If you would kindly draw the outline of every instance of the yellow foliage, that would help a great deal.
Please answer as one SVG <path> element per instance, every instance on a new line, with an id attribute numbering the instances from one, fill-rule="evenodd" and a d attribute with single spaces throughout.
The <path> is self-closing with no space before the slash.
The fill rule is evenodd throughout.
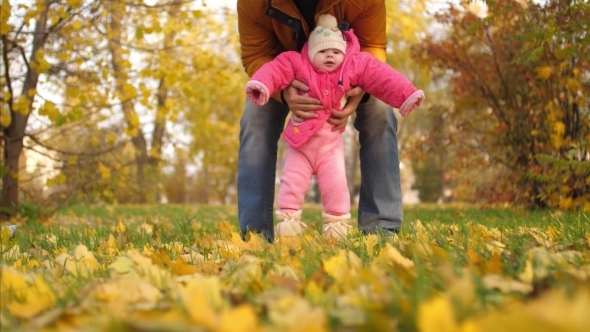
<path id="1" fill-rule="evenodd" d="M 41 74 L 45 72 L 49 69 L 51 68 L 51 64 L 45 59 L 44 49 L 39 49 L 35 55 L 35 61 L 31 63 L 31 67 L 35 69 L 36 69 L 37 73 Z"/>
<path id="2" fill-rule="evenodd" d="M 391 244 L 387 243 L 384 248 L 382 248 L 376 260 L 376 262 L 384 264 L 389 265 L 399 266 L 406 270 L 410 270 L 414 267 L 414 263 L 409 259 L 405 257 L 395 248 Z"/>
<path id="3" fill-rule="evenodd" d="M 551 141 L 554 147 L 558 149 L 562 147 L 564 144 L 565 125 L 563 122 L 557 121 L 553 123 L 553 131 L 550 136 L 551 136 Z"/>
<path id="4" fill-rule="evenodd" d="M 321 332 L 328 331 L 326 314 L 322 308 L 314 308 L 306 301 L 302 299 L 294 297 L 286 297 L 276 302 L 274 306 L 270 308 L 269 316 L 270 320 L 280 331 L 297 332 Z"/>
<path id="5" fill-rule="evenodd" d="M 584 331 L 590 324 L 584 310 L 590 305 L 587 287 L 574 283 L 569 284 L 574 291 L 572 297 L 556 289 L 542 292 L 525 301 L 521 298 L 532 292 L 536 281 L 551 277 L 559 281 L 576 280 L 582 283 L 590 280 L 590 267 L 586 264 L 590 234 L 579 240 L 588 245 L 581 251 L 568 250 L 557 241 L 563 240 L 564 229 L 559 227 L 499 229 L 476 225 L 469 225 L 470 236 L 457 242 L 456 246 L 467 245 L 466 249 L 455 248 L 470 261 L 458 267 L 449 254 L 436 253 L 441 249 L 427 240 L 440 236 L 441 227 L 416 222 L 415 227 L 424 243 L 417 244 L 414 236 L 385 239 L 370 235 L 350 241 L 359 252 L 375 252 L 362 261 L 356 253 L 337 242 L 327 246 L 321 236 L 308 229 L 302 238 L 313 246 L 301 251 L 284 253 L 273 246 L 254 233 L 245 243 L 230 222 L 219 222 L 216 230 L 195 237 L 195 244 L 189 248 L 181 242 L 162 242 L 160 238 L 136 250 L 126 237 L 137 231 L 154 234 L 156 225 L 143 223 L 139 226 L 121 219 L 110 227 L 112 233 L 99 244 L 95 254 L 80 243 L 71 252 L 65 248 L 54 249 L 50 259 L 49 254 L 30 256 L 31 250 L 22 252 L 16 244 L 8 251 L 4 240 L 0 249 L 3 261 L 12 260 L 12 267 L 2 266 L 0 303 L 9 317 L 20 321 L 43 319 L 44 312 L 55 308 L 59 301 L 71 301 L 52 290 L 83 283 L 83 291 L 68 304 L 68 317 L 54 317 L 55 326 L 69 325 L 72 330 L 90 324 L 101 326 L 102 320 L 121 319 L 135 327 L 154 325 L 163 330 L 195 328 L 217 331 L 328 331 L 328 319 L 340 322 L 342 327 L 395 330 L 400 320 L 415 316 L 418 331 L 469 331 L 542 329 L 561 331 Z M 500 257 L 516 258 L 503 240 L 532 235 L 535 240 L 524 257 L 525 265 L 520 273 L 504 274 Z M 418 313 L 414 316 L 413 290 L 425 278 L 437 278 L 445 287 L 419 292 L 429 297 L 415 304 Z M 37 234 L 30 240 L 35 243 L 45 243 L 54 248 L 62 235 L 45 234 L 40 242 Z M 391 303 L 399 303 L 398 316 L 386 318 Z M 403 255 L 410 246 L 422 266 Z M 476 284 L 488 288 L 487 296 L 482 296 Z M 83 232 L 92 239 L 97 233 L 90 229 Z M 385 240 L 386 244 L 379 248 L 376 244 Z M 84 312 L 92 312 L 94 317 L 85 316 Z M 441 265 L 432 265 L 431 257 Z M 460 232 L 455 224 L 450 229 Z M 31 272 L 22 275 L 18 270 Z"/>
<path id="6" fill-rule="evenodd" d="M 545 66 L 536 69 L 538 79 L 546 80 L 549 79 L 553 71 L 553 69 L 549 66 Z"/>
<path id="7" fill-rule="evenodd" d="M 348 274 L 354 273 L 360 269 L 361 265 L 361 261 L 353 252 L 341 250 L 337 255 L 323 261 L 324 271 L 325 269 L 326 273 L 338 281 L 342 281 Z"/>
<path id="8" fill-rule="evenodd" d="M 113 145 L 115 144 L 118 137 L 116 134 L 112 133 L 108 133 L 107 136 L 107 142 L 109 145 Z"/>
<path id="9" fill-rule="evenodd" d="M 0 299 L 3 308 L 7 308 L 9 313 L 13 316 L 22 319 L 29 319 L 48 309 L 52 308 L 57 303 L 57 297 L 54 292 L 44 280 L 42 276 L 37 276 L 32 279 L 20 274 L 19 272 L 9 267 L 3 266 L 0 271 L 0 283 L 2 291 Z"/>
<path id="10" fill-rule="evenodd" d="M 13 105 L 13 109 L 15 112 L 19 112 L 24 116 L 28 115 L 30 111 L 31 101 L 31 100 L 23 95 L 20 95 L 14 103 Z"/>
<path id="11" fill-rule="evenodd" d="M 0 115 L 0 125 L 7 127 L 9 126 L 12 120 L 12 119 L 8 111 L 4 111 L 4 109 L 2 109 L 2 111 Z"/>
<path id="12" fill-rule="evenodd" d="M 137 96 L 137 92 L 135 88 L 132 84 L 126 83 L 122 86 L 122 89 L 120 97 L 121 101 L 126 101 L 134 98 Z"/>
<path id="13" fill-rule="evenodd" d="M 217 327 L 217 331 L 224 332 L 247 332 L 259 330 L 259 321 L 258 316 L 254 309 L 249 305 L 242 305 L 236 308 L 224 310 L 221 314 L 219 320 L 219 324 Z"/>
<path id="14" fill-rule="evenodd" d="M 157 303 L 163 296 L 160 290 L 146 280 L 140 280 L 133 278 L 113 278 L 97 285 L 91 292 L 89 298 L 94 301 L 98 300 L 105 303 L 114 314 L 121 309 L 126 310 L 131 307 L 143 310 L 150 310 L 156 307 Z"/>
<path id="15" fill-rule="evenodd" d="M 82 3 L 82 0 L 67 0 L 68 5 L 69 5 L 74 9 L 79 8 Z"/>
<path id="16" fill-rule="evenodd" d="M 571 197 L 565 197 L 559 200 L 559 208 L 564 210 L 568 210 L 572 208 L 573 206 L 573 198 Z"/>
<path id="17" fill-rule="evenodd" d="M 540 331 L 542 332 L 567 331 L 571 332 L 576 331 L 582 332 L 587 330 L 590 325 L 590 317 L 587 313 L 587 306 L 590 305 L 590 293 L 587 286 L 570 296 L 563 290 L 550 291 L 528 304 L 518 303 L 513 302 L 502 308 L 493 310 L 488 314 L 474 320 L 480 331 L 502 331 L 506 330 L 521 331 Z"/>
<path id="18" fill-rule="evenodd" d="M 46 116 L 53 122 L 57 119 L 60 114 L 60 110 L 56 107 L 54 103 L 49 101 L 46 101 L 43 106 L 39 110 L 39 115 L 44 116 Z"/>
<path id="19" fill-rule="evenodd" d="M 78 245 L 74 251 L 74 257 L 68 254 L 64 253 L 55 258 L 55 261 L 59 267 L 63 269 L 65 273 L 67 273 L 75 277 L 86 278 L 91 278 L 98 269 L 99 265 L 93 253 L 89 251 L 84 245 Z"/>
<path id="20" fill-rule="evenodd" d="M 530 284 L 533 282 L 534 277 L 533 268 L 532 264 L 530 260 L 526 260 L 525 267 L 523 271 L 518 276 L 518 277 L 521 281 L 525 283 Z"/>
<path id="21" fill-rule="evenodd" d="M 574 78 L 579 78 L 581 72 L 580 68 L 576 67 L 572 69 L 572 71 Z"/>
<path id="22" fill-rule="evenodd" d="M 128 125 L 130 130 L 137 130 L 138 127 L 139 129 L 140 121 L 140 120 L 138 116 L 135 112 L 131 112 L 126 115 L 127 121 L 128 121 Z M 132 135 L 130 136 L 134 136 L 136 135 Z"/>
<path id="23" fill-rule="evenodd" d="M 193 323 L 197 324 L 208 329 L 214 330 L 217 325 L 217 311 L 223 307 L 223 301 L 221 297 L 221 285 L 218 279 L 214 277 L 209 278 L 197 277 L 187 281 L 185 286 L 181 288 L 180 297 L 182 303 Z"/>
<path id="24" fill-rule="evenodd" d="M 80 90 L 78 86 L 71 86 L 67 88 L 66 93 L 67 97 L 72 98 L 78 98 L 80 95 Z"/>
<path id="25" fill-rule="evenodd" d="M 61 52 L 57 54 L 58 59 L 61 61 L 67 61 L 71 59 L 72 58 L 72 54 L 68 52 Z"/>
<path id="26" fill-rule="evenodd" d="M 533 287 L 532 285 L 515 280 L 496 274 L 491 274 L 485 276 L 482 281 L 485 287 L 491 289 L 497 289 L 504 293 L 508 293 L 517 292 L 526 294 L 533 291 Z"/>
<path id="27" fill-rule="evenodd" d="M 125 232 L 126 230 L 126 228 L 121 219 L 119 219 L 116 229 L 117 233 L 121 234 Z"/>
<path id="28" fill-rule="evenodd" d="M 443 296 L 438 296 L 421 304 L 418 310 L 417 326 L 419 332 L 454 332 L 459 330 L 457 322 L 456 322 L 454 310 L 449 299 Z"/>
<path id="29" fill-rule="evenodd" d="M 569 91 L 573 93 L 577 93 L 578 91 L 582 90 L 582 83 L 577 79 L 573 78 L 569 77 L 571 78 L 567 78 L 567 82 L 566 85 Z"/>
<path id="30" fill-rule="evenodd" d="M 67 179 L 65 175 L 63 173 L 59 173 L 54 179 L 54 183 L 60 185 L 65 183 Z"/>
<path id="31" fill-rule="evenodd" d="M 107 167 L 101 163 L 99 163 L 98 168 L 99 171 L 102 179 L 109 179 L 111 176 L 111 172 L 110 168 Z"/>
<path id="32" fill-rule="evenodd" d="M 2 4 L 0 10 L 0 34 L 5 35 L 14 28 L 13 25 L 8 23 L 9 20 L 11 16 L 11 10 L 12 6 L 8 0 L 2 0 Z"/>
<path id="33" fill-rule="evenodd" d="M 77 31 L 81 29 L 82 27 L 82 22 L 78 19 L 77 19 L 72 23 L 72 27 L 74 31 Z"/>

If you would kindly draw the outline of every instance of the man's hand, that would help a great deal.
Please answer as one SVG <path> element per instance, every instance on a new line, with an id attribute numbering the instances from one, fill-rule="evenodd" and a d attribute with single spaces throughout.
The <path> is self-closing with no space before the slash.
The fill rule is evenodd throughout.
<path id="1" fill-rule="evenodd" d="M 293 80 L 290 86 L 283 90 L 283 97 L 289 108 L 295 117 L 296 121 L 300 122 L 306 119 L 316 118 L 319 116 L 314 111 L 324 108 L 318 99 L 305 96 L 299 94 L 299 91 L 305 92 L 309 91 L 309 87 L 301 81 Z"/>
<path id="2" fill-rule="evenodd" d="M 355 87 L 346 93 L 349 98 L 347 103 L 344 108 L 340 111 L 333 111 L 328 121 L 333 126 L 332 131 L 337 131 L 342 129 L 346 127 L 350 115 L 355 112 L 364 94 L 363 88 L 359 87 Z"/>

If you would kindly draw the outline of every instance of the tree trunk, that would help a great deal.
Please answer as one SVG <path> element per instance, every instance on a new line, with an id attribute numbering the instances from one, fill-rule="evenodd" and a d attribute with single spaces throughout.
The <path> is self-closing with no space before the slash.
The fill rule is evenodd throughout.
<path id="1" fill-rule="evenodd" d="M 16 111 L 10 106 L 11 121 L 10 125 L 3 130 L 4 147 L 3 160 L 7 171 L 2 178 L 2 194 L 0 200 L 0 207 L 12 210 L 16 209 L 19 204 L 19 189 L 18 185 L 19 157 L 22 151 L 23 145 L 23 140 L 28 120 L 29 115 L 33 108 L 34 95 L 30 96 L 29 91 L 36 89 L 39 77 L 39 74 L 32 64 L 35 62 L 35 55 L 43 46 L 45 42 L 47 34 L 47 21 L 49 4 L 46 4 L 45 9 L 41 13 L 36 23 L 35 32 L 33 36 L 32 52 L 28 61 L 27 75 L 24 82 L 21 93 L 28 100 L 29 104 L 26 114 Z M 7 71 L 7 85 L 11 85 L 9 77 L 9 71 Z M 7 45 L 3 45 L 3 51 L 6 52 Z M 10 99 L 15 100 L 14 95 Z"/>
<path id="2" fill-rule="evenodd" d="M 111 16 L 110 27 L 111 37 L 108 44 L 111 55 L 113 70 L 116 81 L 116 86 L 123 100 L 120 100 L 130 134 L 132 138 L 132 142 L 136 150 L 137 155 L 135 156 L 136 170 L 136 178 L 138 189 L 138 199 L 139 203 L 143 203 L 147 202 L 150 195 L 149 184 L 146 180 L 146 173 L 149 162 L 146 139 L 141 129 L 138 116 L 134 108 L 133 101 L 123 94 L 124 88 L 128 81 L 127 73 L 123 67 L 124 59 L 122 54 L 121 39 L 121 34 L 122 28 L 121 19 L 124 14 L 124 3 L 113 2 L 111 5 Z"/>
<path id="3" fill-rule="evenodd" d="M 150 164 L 154 169 L 158 169 L 162 151 L 163 141 L 166 125 L 166 116 L 169 111 L 165 107 L 166 101 L 168 97 L 168 88 L 166 82 L 166 76 L 164 75 L 160 80 L 157 92 L 157 108 L 154 123 L 154 128 L 152 136 L 152 144 L 150 152 Z M 173 50 L 174 42 L 176 35 L 176 31 L 170 31 L 164 36 L 163 47 L 166 52 L 170 52 Z M 170 5 L 168 12 L 169 20 L 174 20 L 177 18 L 180 11 L 180 3 Z M 168 57 L 173 57 L 175 54 L 169 54 Z"/>

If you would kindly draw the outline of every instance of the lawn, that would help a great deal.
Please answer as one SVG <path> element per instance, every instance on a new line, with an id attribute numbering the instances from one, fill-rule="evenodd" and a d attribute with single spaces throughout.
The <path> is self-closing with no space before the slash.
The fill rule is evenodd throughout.
<path id="1" fill-rule="evenodd" d="M 32 220 L 16 219 L 17 234 L 10 239 L 10 230 L 2 228 L 0 253 L 1 259 L 0 328 L 4 331 L 16 330 L 165 331 L 465 331 L 590 331 L 590 217 L 583 212 L 537 211 L 469 206 L 418 205 L 405 208 L 403 229 L 398 236 L 364 235 L 354 230 L 344 242 L 328 242 L 320 236 L 320 206 L 305 206 L 304 220 L 309 226 L 303 237 L 281 238 L 272 246 L 253 233 L 245 243 L 238 234 L 236 206 L 79 206 L 60 211 L 52 217 Z"/>

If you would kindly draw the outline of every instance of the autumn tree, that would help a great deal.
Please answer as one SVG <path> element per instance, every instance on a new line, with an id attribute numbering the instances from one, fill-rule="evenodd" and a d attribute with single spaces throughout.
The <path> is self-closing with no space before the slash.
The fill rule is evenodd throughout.
<path id="1" fill-rule="evenodd" d="M 3 157 L 0 172 L 2 176 L 2 191 L 0 201 L 0 206 L 4 213 L 9 213 L 19 204 L 18 185 L 19 159 L 23 149 L 23 141 L 27 133 L 27 126 L 31 115 L 37 106 L 35 103 L 38 96 L 38 89 L 40 82 L 50 78 L 54 73 L 46 55 L 47 46 L 62 30 L 79 24 L 78 17 L 84 13 L 92 17 L 93 2 L 84 3 L 79 0 L 62 1 L 58 0 L 42 0 L 20 3 L 15 9 L 8 0 L 2 0 L 0 27 L 0 33 L 2 40 L 2 104 L 0 122 L 0 127 Z"/>
<path id="2" fill-rule="evenodd" d="M 430 81 L 429 73 L 413 58 L 410 52 L 412 45 L 420 41 L 426 31 L 430 21 L 428 9 L 434 1 L 428 0 L 411 1 L 405 0 L 386 0 L 385 4 L 386 8 L 386 62 L 394 68 L 408 77 L 414 85 L 428 92 Z M 345 146 L 347 178 L 351 199 L 354 199 L 360 190 L 360 169 L 358 133 L 354 128 L 354 113 L 350 118 L 347 130 L 344 134 Z M 421 120 L 423 109 L 429 105 L 431 99 L 428 95 L 427 100 L 415 114 L 398 122 L 398 140 L 400 148 L 400 160 L 410 166 L 408 155 L 415 152 L 406 150 L 409 142 L 414 140 L 415 132 L 411 124 Z M 407 181 L 407 177 L 402 176 L 402 181 Z"/>
<path id="3" fill-rule="evenodd" d="M 446 113 L 452 124 L 454 137 L 461 139 L 455 141 L 454 156 L 465 161 L 463 165 L 455 164 L 456 170 L 480 170 L 494 168 L 500 171 L 487 177 L 487 186 L 503 185 L 502 191 L 510 190 L 519 202 L 532 206 L 554 206 L 563 208 L 590 207 L 590 173 L 589 160 L 590 123 L 587 99 L 590 85 L 589 72 L 590 37 L 586 32 L 590 23 L 590 5 L 584 2 L 555 0 L 542 3 L 503 0 L 488 2 L 488 13 L 479 16 L 463 7 L 452 6 L 445 12 L 437 15 L 437 21 L 447 29 L 443 35 L 431 34 L 415 51 L 415 55 L 431 66 L 434 73 L 449 82 L 455 103 Z"/>
<path id="4" fill-rule="evenodd" d="M 22 154 L 23 137 L 27 137 L 25 148 L 38 154 L 46 162 L 44 174 L 51 193 L 60 197 L 142 202 L 153 201 L 161 190 L 164 145 L 173 146 L 183 130 L 189 135 L 189 126 L 179 124 L 186 112 L 192 112 L 194 106 L 207 105 L 216 95 L 225 96 L 224 88 L 231 86 L 238 101 L 244 96 L 236 90 L 234 75 L 237 71 L 227 64 L 239 63 L 229 53 L 227 60 L 207 44 L 216 44 L 218 50 L 223 50 L 232 36 L 226 32 L 223 17 L 192 2 L 178 1 L 124 1 L 78 0 L 37 2 L 13 8 L 4 0 L 2 8 L 3 82 L 10 82 L 2 92 L 2 134 L 4 150 L 2 207 L 15 207 L 18 203 L 18 156 Z M 206 116 L 194 116 L 194 124 L 203 127 L 208 118 L 222 118 L 210 109 L 200 107 Z M 230 107 L 230 116 L 225 116 L 216 123 L 235 123 L 235 107 Z M 213 93 L 203 94 L 206 80 L 212 88 Z M 220 142 L 224 132 L 211 130 L 218 138 L 212 141 Z M 192 101 L 196 96 L 203 101 L 196 104 Z M 219 144 L 218 151 L 227 151 Z"/>
<path id="5" fill-rule="evenodd" d="M 411 47 L 422 40 L 431 25 L 433 12 L 432 8 L 435 2 L 427 0 L 416 1 L 388 0 L 386 4 L 387 8 L 386 30 L 387 34 L 387 63 L 408 77 L 416 87 L 425 91 L 427 97 L 425 102 L 411 116 L 399 120 L 398 138 L 400 149 L 400 161 L 408 167 L 402 168 L 402 181 L 414 178 L 416 182 L 408 184 L 408 188 L 418 189 L 421 201 L 436 201 L 442 194 L 442 173 L 437 162 L 440 155 L 436 153 L 422 153 L 422 149 L 418 148 L 416 142 L 420 141 L 422 130 L 429 126 L 432 110 L 442 99 L 440 95 L 436 96 L 437 87 L 432 85 L 430 73 L 420 63 L 419 59 L 414 58 L 411 52 Z M 404 169 L 411 169 L 416 177 L 408 177 L 403 174 Z"/>
<path id="6" fill-rule="evenodd" d="M 223 9 L 217 12 L 218 18 L 224 22 L 223 26 L 210 25 L 210 34 L 215 37 L 211 42 L 200 46 L 200 53 L 194 53 L 186 67 L 193 74 L 190 82 L 198 87 L 198 91 L 191 92 L 185 89 L 183 109 L 183 127 L 191 136 L 189 152 L 197 169 L 195 188 L 189 189 L 201 203 L 222 203 L 232 199 L 232 193 L 236 187 L 237 161 L 239 142 L 240 119 L 245 103 L 244 87 L 247 81 L 247 76 L 244 71 L 239 56 L 239 42 L 237 28 L 237 14 L 233 11 Z"/>
<path id="7" fill-rule="evenodd" d="M 208 183 L 207 188 L 223 197 L 229 183 L 234 181 L 236 159 L 231 153 L 238 151 L 233 149 L 237 124 L 235 120 L 241 109 L 239 105 L 244 99 L 237 61 L 237 37 L 235 33 L 235 17 L 225 10 L 197 9 L 193 2 L 171 1 L 159 1 L 149 5 L 137 0 L 110 6 L 111 19 L 106 27 L 111 64 L 111 73 L 125 126 L 124 132 L 130 137 L 135 149 L 136 166 L 134 170 L 139 202 L 154 201 L 156 196 L 162 189 L 163 148 L 165 144 L 173 147 L 180 141 L 183 134 L 192 136 L 192 156 L 203 172 L 209 172 L 208 180 L 218 184 Z"/>

